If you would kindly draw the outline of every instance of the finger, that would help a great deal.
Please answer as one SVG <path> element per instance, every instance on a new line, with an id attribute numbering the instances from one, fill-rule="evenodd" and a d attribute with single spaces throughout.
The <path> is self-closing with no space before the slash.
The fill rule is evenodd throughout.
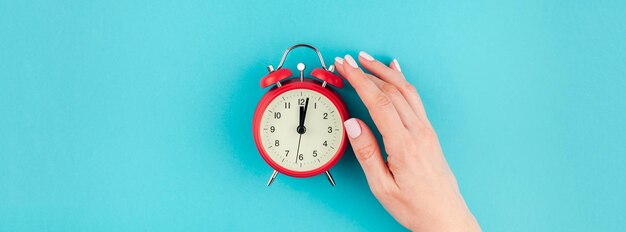
<path id="1" fill-rule="evenodd" d="M 343 69 L 343 65 L 344 59 L 340 57 L 336 57 L 335 60 L 335 65 L 337 72 L 341 73 L 340 74 L 344 72 Z"/>
<path id="2" fill-rule="evenodd" d="M 392 69 L 386 65 L 377 60 L 373 57 L 367 53 L 362 50 L 359 54 L 359 61 L 363 67 L 371 73 L 378 77 L 386 76 L 393 77 L 399 79 L 406 79 L 400 71 Z"/>
<path id="3" fill-rule="evenodd" d="M 396 90 L 396 94 L 391 94 L 392 101 L 394 105 L 398 109 L 398 113 L 404 126 L 408 129 L 408 131 L 414 134 L 418 131 L 415 130 L 416 127 L 413 125 L 420 120 L 416 120 L 417 117 L 406 101 L 399 93 L 398 95 Z M 369 74 L 365 75 L 376 84 L 380 89 L 384 89 L 389 87 L 382 87 L 385 82 L 376 77 Z M 387 139 L 383 141 L 388 145 L 387 153 L 390 154 L 399 153 L 389 148 L 400 142 L 396 140 Z M 339 72 L 343 72 L 343 59 L 338 57 L 337 56 L 335 64 Z"/>
<path id="4" fill-rule="evenodd" d="M 430 126 L 423 104 L 419 95 L 414 86 L 407 82 L 396 59 L 393 60 L 389 67 L 385 65 L 368 54 L 364 52 L 360 52 L 359 56 L 359 60 L 365 69 L 381 79 L 397 87 L 416 114 L 419 119 L 426 125 Z"/>
<path id="5" fill-rule="evenodd" d="M 401 71 L 402 73 L 401 68 L 397 60 L 398 59 L 393 59 L 392 63 L 390 63 L 389 67 L 392 69 L 397 71 L 401 73 Z"/>
<path id="6" fill-rule="evenodd" d="M 378 197 L 378 193 L 391 190 L 397 187 L 394 179 L 383 159 L 381 152 L 375 137 L 370 129 L 360 119 L 351 118 L 344 122 L 345 129 L 356 157 L 364 172 L 369 186 L 373 193 Z"/>
<path id="7" fill-rule="evenodd" d="M 403 74 L 401 80 L 397 80 L 392 84 L 396 85 L 407 99 L 409 103 L 415 111 L 417 115 L 428 127 L 432 127 L 429 120 L 422 100 L 416 88 L 411 84 L 407 81 Z M 392 69 L 398 72 L 402 73 L 400 66 L 397 59 L 393 59 L 389 65 L 390 69 Z"/>
<path id="8" fill-rule="evenodd" d="M 406 130 L 390 98 L 369 79 L 366 75 L 357 65 L 355 61 L 350 55 L 346 55 L 342 65 L 341 63 L 342 69 L 338 70 L 343 77 L 348 80 L 364 103 L 370 113 L 374 122 L 381 133 L 386 138 L 391 139 L 391 141 L 399 141 L 399 140 Z"/>
<path id="9" fill-rule="evenodd" d="M 391 89 L 385 91 L 390 98 L 400 117 L 404 125 L 407 129 L 411 130 L 416 127 L 416 123 L 419 121 L 415 113 L 401 93 L 397 89 L 396 87 L 372 75 L 366 74 L 370 80 L 376 84 L 379 89 Z"/>

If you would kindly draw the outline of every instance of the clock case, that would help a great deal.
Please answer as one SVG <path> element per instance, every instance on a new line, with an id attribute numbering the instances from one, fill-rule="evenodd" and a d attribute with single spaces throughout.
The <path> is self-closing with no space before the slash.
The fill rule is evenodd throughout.
<path id="1" fill-rule="evenodd" d="M 343 132 L 341 142 L 336 154 L 326 163 L 320 167 L 309 171 L 296 171 L 285 168 L 272 160 L 264 148 L 260 136 L 260 125 L 263 114 L 270 103 L 281 94 L 291 90 L 300 89 L 312 90 L 321 94 L 327 98 L 334 104 L 338 111 L 343 122 L 348 119 L 348 113 L 344 103 L 336 92 L 329 87 L 329 84 L 338 88 L 343 88 L 343 82 L 340 77 L 334 74 L 334 66 L 330 65 L 327 69 L 320 52 L 317 48 L 307 44 L 296 44 L 285 51 L 278 66 L 275 70 L 271 64 L 268 67 L 269 74 L 262 78 L 260 82 L 261 88 L 265 88 L 274 85 L 261 99 L 255 111 L 253 122 L 253 133 L 256 146 L 261 156 L 274 170 L 270 178 L 267 183 L 267 187 L 271 185 L 279 172 L 288 176 L 302 178 L 315 176 L 324 172 L 332 186 L 335 186 L 335 182 L 329 170 L 332 167 L 338 162 L 346 149 L 347 141 L 345 129 Z M 317 53 L 322 67 L 314 69 L 311 73 L 311 77 L 304 77 L 304 71 L 305 67 L 303 63 L 298 63 L 298 69 L 300 73 L 300 78 L 292 77 L 292 72 L 288 69 L 282 67 L 287 56 L 291 50 L 300 47 L 309 48 L 313 50 Z"/>

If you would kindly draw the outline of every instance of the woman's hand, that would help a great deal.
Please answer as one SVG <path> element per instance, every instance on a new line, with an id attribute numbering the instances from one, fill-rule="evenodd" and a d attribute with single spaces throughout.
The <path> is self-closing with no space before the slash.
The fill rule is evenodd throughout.
<path id="1" fill-rule="evenodd" d="M 337 57 L 334 62 L 338 72 L 351 83 L 367 108 L 375 124 L 382 135 L 386 153 L 388 157 L 386 164 L 379 146 L 372 132 L 362 120 L 352 118 L 343 123 L 356 156 L 365 174 L 371 190 L 387 211 L 400 223 L 411 230 L 420 231 L 480 231 L 480 227 L 467 207 L 459 191 L 456 180 L 445 159 L 436 134 L 429 121 L 420 98 L 415 88 L 407 82 L 396 59 L 388 67 L 364 52 L 360 52 L 358 59 L 361 65 L 372 74 L 364 73 L 350 55 L 346 55 L 344 59 Z"/>

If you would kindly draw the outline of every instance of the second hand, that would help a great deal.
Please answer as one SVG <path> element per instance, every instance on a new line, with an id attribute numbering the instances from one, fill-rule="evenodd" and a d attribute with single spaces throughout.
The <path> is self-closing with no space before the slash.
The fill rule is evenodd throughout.
<path id="1" fill-rule="evenodd" d="M 300 134 L 299 139 L 297 150 L 296 154 L 296 158 L 295 163 L 297 163 L 299 155 L 299 151 L 302 135 L 303 134 Z"/>

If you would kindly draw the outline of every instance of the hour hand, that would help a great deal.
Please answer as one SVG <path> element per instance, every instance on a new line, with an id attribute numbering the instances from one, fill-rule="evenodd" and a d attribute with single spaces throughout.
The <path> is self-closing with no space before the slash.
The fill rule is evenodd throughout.
<path id="1" fill-rule="evenodd" d="M 300 134 L 300 135 L 305 133 L 306 129 L 304 126 L 305 114 L 305 108 L 304 106 L 300 106 L 299 120 L 299 124 L 296 129 L 298 134 Z"/>
<path id="2" fill-rule="evenodd" d="M 300 106 L 299 109 L 299 126 L 304 126 L 305 113 L 305 109 L 304 106 Z"/>

